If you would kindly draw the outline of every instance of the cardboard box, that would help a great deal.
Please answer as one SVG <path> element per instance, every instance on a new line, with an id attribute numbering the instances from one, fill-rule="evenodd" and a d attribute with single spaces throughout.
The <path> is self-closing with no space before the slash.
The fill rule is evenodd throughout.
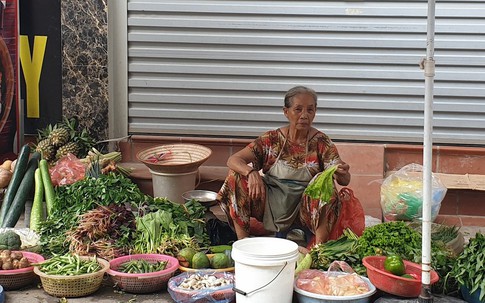
<path id="1" fill-rule="evenodd" d="M 438 177 L 448 189 L 465 189 L 478 190 L 485 191 L 485 175 L 469 174 L 462 175 L 460 174 L 454 174 L 434 173 L 434 175 Z"/>
<path id="2" fill-rule="evenodd" d="M 441 182 L 449 189 L 463 189 L 474 190 L 485 191 L 485 175 L 471 174 L 455 174 L 437 173 L 433 173 L 435 177 L 438 177 Z M 422 176 L 421 172 L 409 172 L 406 174 L 416 174 Z M 397 171 L 390 171 L 386 173 L 386 177 L 396 172 Z"/>

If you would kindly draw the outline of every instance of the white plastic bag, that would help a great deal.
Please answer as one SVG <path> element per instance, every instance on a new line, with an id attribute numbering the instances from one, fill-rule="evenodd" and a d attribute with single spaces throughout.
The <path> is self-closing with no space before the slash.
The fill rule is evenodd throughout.
<path id="1" fill-rule="evenodd" d="M 398 171 L 385 178 L 381 186 L 381 205 L 385 221 L 394 221 L 401 220 L 405 221 L 422 220 L 423 192 L 423 182 L 422 173 L 423 169 L 422 165 L 413 163 L 405 166 Z M 432 174 L 432 189 L 431 218 L 433 222 L 438 215 L 442 200 L 444 199 L 447 189 L 435 174 Z"/>

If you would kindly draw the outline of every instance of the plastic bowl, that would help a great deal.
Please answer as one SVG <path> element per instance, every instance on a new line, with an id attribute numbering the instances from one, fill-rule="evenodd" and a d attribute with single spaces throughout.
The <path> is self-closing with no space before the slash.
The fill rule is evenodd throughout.
<path id="1" fill-rule="evenodd" d="M 369 287 L 369 292 L 362 294 L 358 295 L 346 296 L 339 296 L 323 295 L 310 292 L 301 289 L 296 286 L 296 280 L 295 278 L 294 289 L 299 303 L 366 303 L 370 302 L 371 296 L 376 292 L 376 288 L 371 282 L 368 278 L 360 276 L 366 282 Z"/>
<path id="2" fill-rule="evenodd" d="M 362 262 L 367 269 L 367 275 L 371 282 L 379 289 L 390 294 L 403 297 L 418 297 L 420 294 L 422 286 L 421 277 L 422 272 L 421 265 L 419 264 L 404 260 L 406 274 L 411 274 L 419 277 L 419 279 L 409 279 L 394 275 L 384 270 L 384 262 L 387 256 L 368 256 L 363 258 Z M 430 283 L 432 284 L 436 283 L 439 279 L 437 272 L 432 269 Z"/>
<path id="3" fill-rule="evenodd" d="M 460 291 L 462 295 L 464 300 L 469 303 L 481 303 L 481 301 L 479 299 L 481 292 L 481 290 L 479 289 L 472 293 L 470 293 L 469 289 L 464 285 L 460 285 Z"/>
<path id="4" fill-rule="evenodd" d="M 32 284 L 38 280 L 38 276 L 34 272 L 34 265 L 26 268 L 9 270 L 0 270 L 0 284 L 5 291 L 12 290 L 16 290 L 21 288 Z M 42 255 L 36 253 L 24 251 L 14 251 L 16 252 L 20 252 L 32 263 L 39 263 L 45 260 Z"/>
<path id="5" fill-rule="evenodd" d="M 175 273 L 178 269 L 179 263 L 177 259 L 171 256 L 160 254 L 135 254 L 133 255 L 129 255 L 116 258 L 110 261 L 110 268 L 107 272 L 111 277 L 115 285 L 123 291 L 131 293 L 150 293 L 159 291 L 163 289 L 166 289 L 168 281 Z M 164 270 L 160 271 L 138 274 L 126 273 L 118 271 L 119 267 L 124 263 L 133 260 L 139 260 L 143 259 L 149 262 L 167 261 L 167 265 Z"/>
<path id="6" fill-rule="evenodd" d="M 182 198 L 187 202 L 193 199 L 193 200 L 197 200 L 198 202 L 206 207 L 210 207 L 215 205 L 216 203 L 217 205 L 216 197 L 217 199 L 217 193 L 212 191 L 206 190 L 192 190 L 185 192 L 182 194 Z"/>

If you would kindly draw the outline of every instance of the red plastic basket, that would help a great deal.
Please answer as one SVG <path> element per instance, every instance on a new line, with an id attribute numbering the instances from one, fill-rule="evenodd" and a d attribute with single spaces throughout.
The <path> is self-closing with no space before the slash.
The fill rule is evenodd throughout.
<path id="1" fill-rule="evenodd" d="M 34 265 L 29 267 L 20 269 L 8 270 L 0 270 L 0 285 L 2 285 L 5 290 L 16 290 L 21 288 L 33 284 L 37 279 L 38 281 L 38 276 L 34 272 Z M 41 255 L 36 253 L 24 251 L 17 251 L 22 253 L 31 263 L 38 263 L 44 261 L 44 257 Z"/>
<path id="2" fill-rule="evenodd" d="M 405 268 L 405 273 L 417 276 L 420 279 L 409 279 L 394 275 L 384 270 L 384 262 L 386 258 L 385 256 L 369 256 L 363 258 L 362 262 L 367 269 L 367 275 L 372 284 L 382 291 L 398 296 L 405 297 L 418 297 L 420 294 L 422 286 L 421 277 L 422 272 L 421 265 L 419 264 L 404 260 Z M 430 283 L 433 284 L 439 280 L 438 274 L 432 269 L 431 274 Z"/>
<path id="3" fill-rule="evenodd" d="M 156 292 L 166 288 L 168 281 L 175 273 L 179 267 L 179 263 L 177 259 L 168 255 L 158 254 L 135 254 L 133 255 L 129 255 L 116 258 L 110 261 L 110 269 L 106 272 L 110 275 L 115 286 L 126 292 L 138 294 Z M 168 261 L 167 265 L 165 269 L 161 271 L 138 274 L 124 273 L 117 270 L 122 264 L 132 260 L 139 260 L 143 259 L 150 262 Z"/>

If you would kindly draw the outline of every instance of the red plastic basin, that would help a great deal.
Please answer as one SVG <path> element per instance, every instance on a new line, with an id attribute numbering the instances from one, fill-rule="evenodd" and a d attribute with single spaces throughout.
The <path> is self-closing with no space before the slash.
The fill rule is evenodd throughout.
<path id="1" fill-rule="evenodd" d="M 409 279 L 394 275 L 384 270 L 384 262 L 386 258 L 385 256 L 369 256 L 362 259 L 363 264 L 367 269 L 367 275 L 369 279 L 376 288 L 393 295 L 404 297 L 418 297 L 420 294 L 422 286 L 421 277 L 422 271 L 421 264 L 419 264 L 404 260 L 406 274 L 411 274 L 416 276 L 420 279 Z M 438 275 L 433 269 L 431 272 L 430 283 L 433 284 L 440 280 Z"/>

